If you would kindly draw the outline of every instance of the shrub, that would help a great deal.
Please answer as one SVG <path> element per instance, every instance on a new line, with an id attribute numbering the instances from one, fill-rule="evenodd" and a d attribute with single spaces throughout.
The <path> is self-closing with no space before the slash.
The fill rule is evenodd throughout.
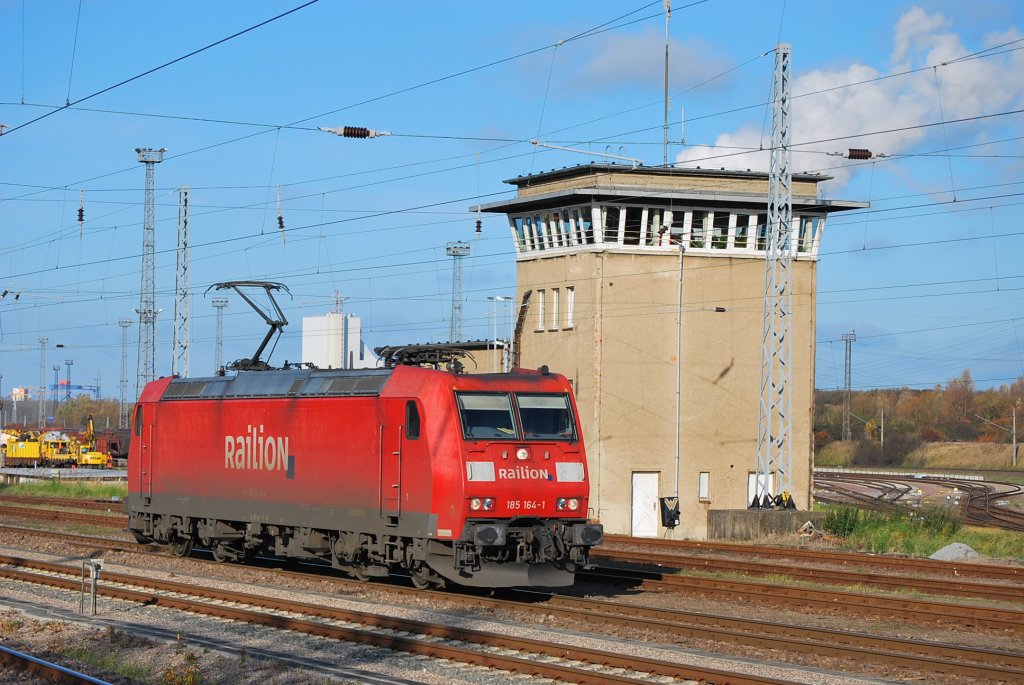
<path id="1" fill-rule="evenodd" d="M 860 510 L 852 506 L 839 506 L 828 510 L 825 517 L 822 525 L 825 530 L 836 535 L 843 537 L 850 535 L 859 523 L 861 514 Z"/>
<path id="2" fill-rule="evenodd" d="M 922 527 L 927 531 L 940 535 L 951 536 L 960 531 L 963 525 L 963 519 L 959 512 L 955 510 L 943 507 L 927 507 L 922 514 Z"/>

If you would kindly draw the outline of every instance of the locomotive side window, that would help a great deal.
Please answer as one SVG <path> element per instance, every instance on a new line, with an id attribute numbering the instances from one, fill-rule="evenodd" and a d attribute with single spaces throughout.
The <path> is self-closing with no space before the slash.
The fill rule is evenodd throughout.
<path id="1" fill-rule="evenodd" d="M 517 401 L 525 439 L 550 439 L 575 441 L 575 428 L 568 396 L 564 394 L 517 394 Z"/>
<path id="2" fill-rule="evenodd" d="M 468 439 L 517 439 L 517 435 L 509 395 L 502 393 L 456 393 L 464 437 Z"/>
<path id="3" fill-rule="evenodd" d="M 414 440 L 418 439 L 420 435 L 420 418 L 417 405 L 412 399 L 406 402 L 405 435 L 406 439 Z"/>
<path id="4" fill-rule="evenodd" d="M 138 405 L 135 412 L 134 431 L 135 436 L 142 436 L 143 418 L 143 409 L 142 405 Z"/>

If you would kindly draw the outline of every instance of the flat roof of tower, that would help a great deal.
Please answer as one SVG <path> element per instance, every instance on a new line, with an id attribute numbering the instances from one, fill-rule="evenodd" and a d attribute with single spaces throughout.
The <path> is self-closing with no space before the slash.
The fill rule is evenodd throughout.
<path id="1" fill-rule="evenodd" d="M 721 168 L 717 169 L 697 167 L 666 167 L 662 166 L 652 167 L 613 163 L 589 163 L 525 175 L 506 180 L 503 182 L 520 187 L 527 185 L 549 183 L 562 179 L 613 172 L 632 172 L 639 175 L 659 177 L 699 177 L 755 179 L 768 179 L 769 173 L 762 171 L 742 170 Z M 825 182 L 832 179 L 832 176 L 813 173 L 792 173 L 792 179 L 800 181 Z"/>
<path id="2" fill-rule="evenodd" d="M 768 197 L 769 173 L 761 171 L 670 167 L 649 167 L 602 163 L 593 163 L 522 176 L 504 181 L 518 188 L 517 197 L 471 207 L 470 211 L 515 213 L 563 206 L 567 202 L 575 204 L 613 200 L 621 203 L 678 204 L 713 207 L 752 207 L 764 204 Z M 870 203 L 851 201 L 822 199 L 817 196 L 817 184 L 833 177 L 824 174 L 792 173 L 792 207 L 797 210 L 827 213 L 869 207 Z"/>

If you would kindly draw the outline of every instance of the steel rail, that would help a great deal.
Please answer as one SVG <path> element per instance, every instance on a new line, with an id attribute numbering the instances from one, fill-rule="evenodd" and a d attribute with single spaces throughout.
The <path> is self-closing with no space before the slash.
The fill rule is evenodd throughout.
<path id="1" fill-rule="evenodd" d="M 47 521 L 64 521 L 82 523 L 124 529 L 127 525 L 127 519 L 123 514 L 106 516 L 102 515 L 62 511 L 43 508 L 0 506 L 0 515 Z"/>
<path id="2" fill-rule="evenodd" d="M 0 663 L 18 670 L 29 672 L 49 682 L 77 685 L 111 685 L 108 681 L 101 680 L 59 665 L 7 647 L 0 646 Z"/>
<path id="3" fill-rule="evenodd" d="M 54 497 L 19 495 L 0 495 L 0 502 L 15 504 L 52 506 L 116 512 L 123 513 L 123 502 L 111 500 L 107 501 L 92 499 L 65 497 Z"/>

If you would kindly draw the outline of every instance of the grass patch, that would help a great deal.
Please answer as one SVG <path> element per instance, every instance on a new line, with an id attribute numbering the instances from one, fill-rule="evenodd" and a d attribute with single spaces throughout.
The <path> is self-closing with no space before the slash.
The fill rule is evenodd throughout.
<path id="1" fill-rule="evenodd" d="M 0 493 L 7 495 L 37 496 L 44 497 L 59 497 L 110 500 L 115 497 L 123 501 L 127 493 L 127 484 L 77 480 L 50 480 L 4 485 L 0 485 Z"/>
<path id="2" fill-rule="evenodd" d="M 150 669 L 132 664 L 124 660 L 118 653 L 102 652 L 82 646 L 70 646 L 63 651 L 65 655 L 80 662 L 124 677 L 134 681 L 143 682 L 150 682 L 153 678 L 153 674 Z"/>
<path id="3" fill-rule="evenodd" d="M 990 558 L 1024 560 L 1024 533 L 993 529 L 963 526 L 962 519 L 954 512 L 941 508 L 929 508 L 920 512 L 899 510 L 881 512 L 861 510 L 848 506 L 825 506 L 826 515 L 823 526 L 827 531 L 841 537 L 845 548 L 874 553 L 895 553 L 926 557 L 949 544 L 956 542 L 970 546 L 980 554 Z"/>

